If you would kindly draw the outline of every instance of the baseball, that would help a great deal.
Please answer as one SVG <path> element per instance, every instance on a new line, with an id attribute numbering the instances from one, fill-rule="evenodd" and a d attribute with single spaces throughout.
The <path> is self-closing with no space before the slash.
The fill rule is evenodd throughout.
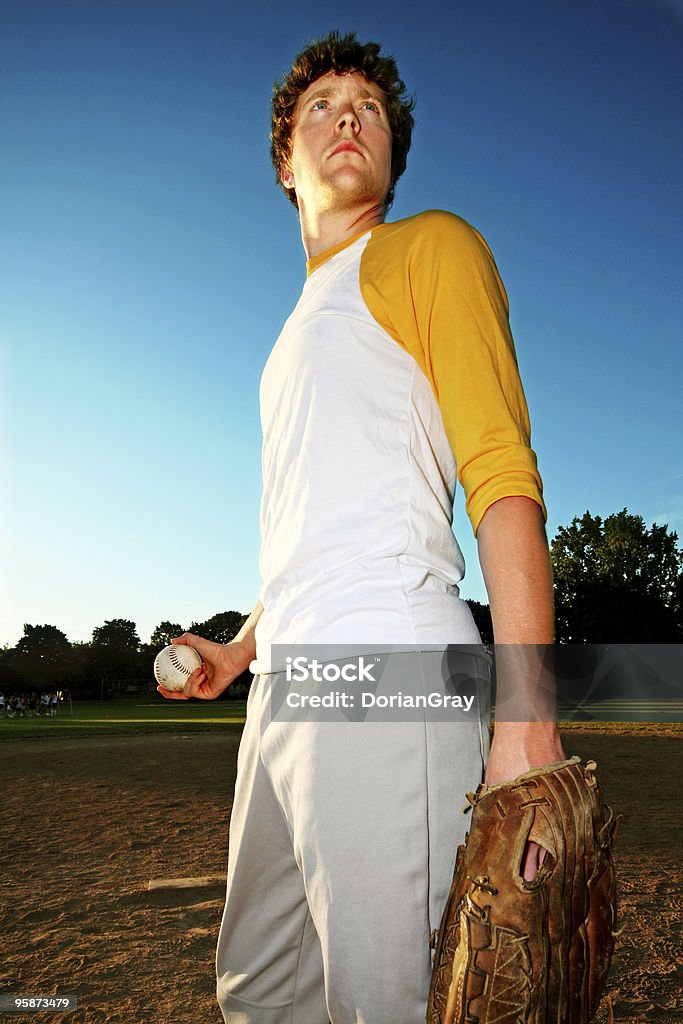
<path id="1" fill-rule="evenodd" d="M 188 678 L 202 663 L 202 659 L 196 650 L 192 647 L 176 644 L 171 644 L 160 651 L 154 661 L 154 675 L 157 682 L 168 690 L 175 691 L 182 690 Z"/>

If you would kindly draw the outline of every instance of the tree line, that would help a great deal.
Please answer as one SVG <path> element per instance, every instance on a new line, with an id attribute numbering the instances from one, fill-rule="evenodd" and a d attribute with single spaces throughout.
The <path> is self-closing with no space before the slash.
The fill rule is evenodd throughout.
<path id="1" fill-rule="evenodd" d="M 623 510 L 604 519 L 587 511 L 582 517 L 575 517 L 568 527 L 560 527 L 549 545 L 554 577 L 556 642 L 561 643 L 601 644 L 680 643 L 683 639 L 683 551 L 677 546 L 678 536 L 665 525 L 647 528 L 642 517 Z M 112 692 L 123 681 L 151 682 L 154 658 L 160 649 L 186 630 L 181 624 L 164 621 L 156 627 L 148 644 L 141 642 L 134 621 L 115 618 L 94 629 L 90 643 L 71 643 L 63 632 L 53 625 L 24 625 L 24 633 L 15 646 L 0 650 L 0 688 L 10 692 L 68 689 L 76 696 L 98 696 Z M 189 627 L 189 631 L 224 644 L 236 636 L 247 616 L 239 611 L 224 611 Z M 468 601 L 484 643 L 493 641 L 489 605 Z M 227 694 L 243 693 L 250 677 L 246 672 L 237 687 L 230 687 Z"/>
<path id="2" fill-rule="evenodd" d="M 94 629 L 91 642 L 71 643 L 63 632 L 53 625 L 24 625 L 24 633 L 15 646 L 0 651 L 0 690 L 7 692 L 41 692 L 45 690 L 69 690 L 74 697 L 95 698 L 120 695 L 122 691 L 149 688 L 154 691 L 153 664 L 158 651 L 187 630 L 181 624 L 163 621 L 154 629 L 149 643 L 141 643 L 135 622 L 127 619 L 112 619 Z M 247 616 L 237 611 L 224 611 L 202 622 L 192 622 L 189 631 L 221 643 L 227 643 L 238 633 Z M 231 696 L 241 693 L 251 677 L 245 672 L 245 678 L 237 680 Z"/>

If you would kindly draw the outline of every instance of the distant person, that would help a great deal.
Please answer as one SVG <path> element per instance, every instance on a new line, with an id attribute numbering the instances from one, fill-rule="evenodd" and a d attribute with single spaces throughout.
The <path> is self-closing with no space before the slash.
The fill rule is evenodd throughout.
<path id="1" fill-rule="evenodd" d="M 6 699 L 4 693 L 0 692 L 0 718 L 5 717 L 6 711 Z"/>
<path id="2" fill-rule="evenodd" d="M 456 474 L 464 488 L 487 587 L 497 644 L 546 644 L 553 640 L 552 584 L 541 487 L 508 319 L 507 298 L 490 250 L 480 234 L 457 215 L 433 210 L 389 224 L 385 219 L 410 148 L 413 108 L 394 62 L 374 44 L 333 33 L 303 49 L 274 93 L 271 141 L 274 167 L 287 197 L 297 207 L 309 276 L 270 356 L 261 383 L 264 488 L 261 510 L 261 591 L 254 610 L 235 640 L 224 646 L 187 633 L 178 641 L 196 646 L 204 661 L 179 695 L 159 688 L 167 699 L 216 698 L 248 666 L 256 673 L 249 699 L 230 828 L 227 897 L 217 948 L 218 1000 L 227 1024 L 420 1024 L 424 1021 L 431 968 L 430 943 L 448 894 L 457 843 L 464 837 L 463 796 L 483 779 L 494 783 L 564 757 L 555 721 L 497 722 L 489 754 L 486 717 L 454 722 L 344 723 L 329 729 L 307 722 L 272 722 L 269 697 L 285 666 L 275 659 L 273 645 L 338 644 L 383 652 L 401 646 L 390 665 L 395 676 L 440 694 L 449 648 L 481 642 L 470 610 L 458 591 L 465 564 L 451 529 Z M 531 842 L 524 852 L 524 876 L 532 879 L 544 852 Z M 498 680 L 499 690 L 527 685 L 524 659 L 517 672 Z"/>

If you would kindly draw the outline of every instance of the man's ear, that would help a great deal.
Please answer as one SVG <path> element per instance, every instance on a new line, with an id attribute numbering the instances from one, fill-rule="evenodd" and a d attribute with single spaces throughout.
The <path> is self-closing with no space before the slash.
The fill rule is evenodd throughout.
<path id="1" fill-rule="evenodd" d="M 287 189 L 291 189 L 295 187 L 295 182 L 293 172 L 287 166 L 283 165 L 280 170 L 280 177 L 284 187 Z"/>

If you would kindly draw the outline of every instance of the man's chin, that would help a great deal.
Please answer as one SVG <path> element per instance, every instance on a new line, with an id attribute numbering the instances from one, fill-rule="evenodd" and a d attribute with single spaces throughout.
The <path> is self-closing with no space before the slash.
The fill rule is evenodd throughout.
<path id="1" fill-rule="evenodd" d="M 324 192 L 324 200 L 326 208 L 341 210 L 362 206 L 383 205 L 385 193 L 378 189 L 376 183 L 364 180 L 358 176 L 354 177 L 350 175 L 340 175 L 325 183 Z"/>

